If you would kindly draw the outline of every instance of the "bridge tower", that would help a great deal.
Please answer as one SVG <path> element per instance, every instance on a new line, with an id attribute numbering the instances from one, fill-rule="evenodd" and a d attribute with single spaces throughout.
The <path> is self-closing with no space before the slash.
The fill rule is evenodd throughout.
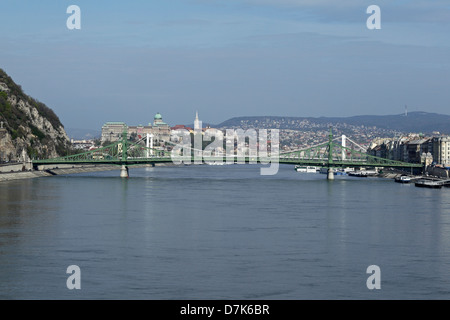
<path id="1" fill-rule="evenodd" d="M 343 162 L 346 158 L 346 152 L 344 148 L 346 147 L 346 136 L 344 135 L 342 135 L 342 139 L 341 146 L 343 147 L 342 150 L 342 154 L 341 152 L 342 158 Z"/>
<path id="2" fill-rule="evenodd" d="M 147 148 L 146 152 L 146 156 L 148 159 L 150 155 L 153 155 L 153 134 L 146 133 L 146 148 Z"/>
<path id="3" fill-rule="evenodd" d="M 328 147 L 327 146 L 328 152 L 328 166 L 327 179 L 330 180 L 334 180 L 334 171 L 332 166 L 333 164 L 333 140 L 332 127 L 330 126 L 329 138 Z"/>
<path id="4" fill-rule="evenodd" d="M 127 164 L 128 160 L 128 156 L 127 147 L 128 149 L 127 142 L 128 140 L 127 135 L 127 131 L 125 127 L 124 130 L 122 134 L 122 138 L 121 145 L 122 149 L 121 164 L 121 168 L 120 177 L 123 178 L 128 178 L 129 176 L 129 172 Z"/>

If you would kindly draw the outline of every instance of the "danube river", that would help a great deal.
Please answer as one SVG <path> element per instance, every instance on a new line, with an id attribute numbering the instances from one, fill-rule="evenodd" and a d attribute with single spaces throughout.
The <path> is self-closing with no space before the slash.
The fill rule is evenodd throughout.
<path id="1" fill-rule="evenodd" d="M 0 183 L 0 299 L 286 299 L 450 299 L 450 189 L 425 189 L 395 183 L 389 179 L 340 177 L 328 182 L 325 175 L 298 173 L 290 166 L 281 166 L 277 176 L 260 176 L 258 165 L 240 165 L 218 166 L 197 166 L 144 168 L 130 169 L 130 179 L 120 179 L 118 171 L 48 177 Z M 69 290 L 66 285 L 69 265 L 79 265 L 81 289 Z M 369 265 L 379 265 L 381 289 L 369 290 L 366 284 Z"/>

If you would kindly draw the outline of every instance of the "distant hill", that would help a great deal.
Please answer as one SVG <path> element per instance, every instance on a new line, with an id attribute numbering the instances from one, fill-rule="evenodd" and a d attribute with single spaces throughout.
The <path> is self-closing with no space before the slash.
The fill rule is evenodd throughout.
<path id="1" fill-rule="evenodd" d="M 63 126 L 58 117 L 54 111 L 41 102 L 25 94 L 20 86 L 13 81 L 1 68 L 0 70 L 0 121 L 3 127 L 0 131 L 0 161 L 13 161 L 22 160 L 27 157 L 55 157 L 64 154 L 70 146 L 70 142 Z"/>
<path id="2" fill-rule="evenodd" d="M 410 112 L 406 117 L 404 114 L 379 116 L 375 115 L 367 115 L 347 117 L 286 117 L 266 116 L 244 117 L 235 117 L 214 126 L 218 128 L 230 128 L 234 127 L 249 128 L 271 128 L 301 130 L 305 130 L 332 125 L 342 125 L 344 124 L 356 126 L 375 127 L 382 129 L 407 133 L 411 132 L 422 133 L 431 133 L 435 131 L 445 134 L 450 134 L 450 115 L 422 112 Z"/>
<path id="3" fill-rule="evenodd" d="M 86 129 L 74 128 L 66 128 L 67 135 L 68 135 L 70 139 L 81 140 L 87 140 L 91 139 L 100 138 L 101 136 L 101 131 L 97 130 Z"/>

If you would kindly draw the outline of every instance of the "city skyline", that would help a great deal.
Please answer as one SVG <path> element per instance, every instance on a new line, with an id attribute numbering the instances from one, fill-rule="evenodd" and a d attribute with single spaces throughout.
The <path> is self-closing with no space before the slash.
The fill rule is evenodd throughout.
<path id="1" fill-rule="evenodd" d="M 367 7 L 375 3 L 366 1 L 356 4 L 346 1 L 335 4 L 331 1 L 273 1 L 269 0 L 213 1 L 136 1 L 127 5 L 121 2 L 43 1 L 36 3 L 26 1 L 5 1 L 2 5 L 2 29 L 0 55 L 1 67 L 21 85 L 26 93 L 40 100 L 54 110 L 66 128 L 97 129 L 106 121 L 123 121 L 129 123 L 139 123 L 146 114 L 151 118 L 155 112 L 161 112 L 170 124 L 183 124 L 197 109 L 204 122 L 219 123 L 235 116 L 338 116 L 400 114 L 408 104 L 408 111 L 448 113 L 449 92 L 446 88 L 449 72 L 450 41 L 447 36 L 450 30 L 450 10 L 445 1 L 403 1 L 399 2 L 377 1 L 381 9 L 381 30 L 366 29 Z M 81 7 L 81 30 L 68 30 L 66 9 L 71 3 Z"/>

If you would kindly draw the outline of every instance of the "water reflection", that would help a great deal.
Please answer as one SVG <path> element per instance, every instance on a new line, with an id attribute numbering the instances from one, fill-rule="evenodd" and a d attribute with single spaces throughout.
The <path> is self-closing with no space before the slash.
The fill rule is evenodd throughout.
<path id="1" fill-rule="evenodd" d="M 48 185 L 45 180 L 37 179 L 26 179 L 28 180 L 13 181 L 0 184 L 0 228 L 1 232 L 0 245 L 5 246 L 12 240 L 16 239 L 33 241 L 33 236 L 37 236 L 41 232 L 49 232 L 55 225 L 53 218 L 57 218 L 52 214 L 48 215 L 48 213 L 53 213 L 58 211 L 60 207 L 60 198 L 58 185 Z"/>

